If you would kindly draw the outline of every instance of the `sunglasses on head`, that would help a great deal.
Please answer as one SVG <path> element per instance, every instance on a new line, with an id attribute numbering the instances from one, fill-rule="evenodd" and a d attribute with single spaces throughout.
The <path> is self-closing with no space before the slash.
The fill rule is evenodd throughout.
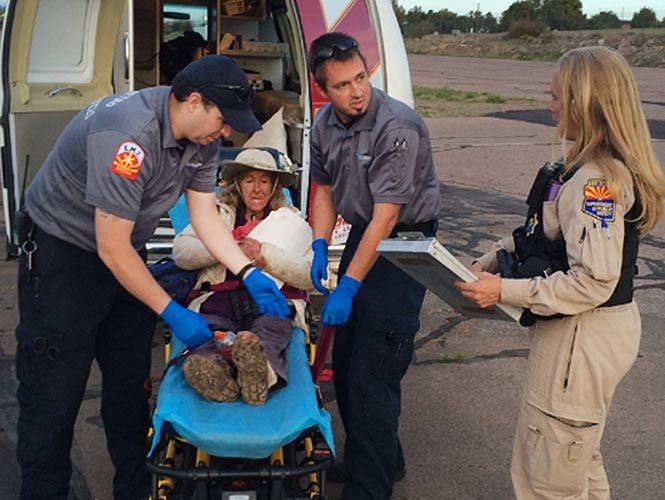
<path id="1" fill-rule="evenodd" d="M 319 48 L 314 55 L 314 64 L 317 65 L 333 57 L 335 51 L 344 52 L 358 48 L 358 43 L 352 39 L 344 39 L 337 41 Z"/>
<path id="2" fill-rule="evenodd" d="M 206 84 L 196 88 L 197 91 L 202 92 L 207 88 L 231 91 L 235 93 L 238 101 L 240 103 L 252 98 L 255 92 L 254 86 L 251 85 L 251 84 L 246 87 L 241 85 L 212 84 L 211 84 Z"/>

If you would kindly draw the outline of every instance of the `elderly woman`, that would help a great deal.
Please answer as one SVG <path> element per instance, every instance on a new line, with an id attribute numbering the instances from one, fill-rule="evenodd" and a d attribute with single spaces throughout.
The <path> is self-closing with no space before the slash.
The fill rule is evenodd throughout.
<path id="1" fill-rule="evenodd" d="M 176 265 L 184 269 L 201 269 L 194 292 L 190 294 L 188 308 L 202 313 L 214 330 L 225 332 L 237 332 L 234 342 L 219 342 L 224 335 L 217 334 L 217 348 L 212 342 L 204 345 L 189 354 L 183 365 L 184 374 L 190 385 L 207 399 L 222 402 L 235 401 L 240 393 L 245 402 L 256 405 L 265 403 L 269 387 L 286 384 L 287 378 L 286 350 L 292 333 L 292 320 L 261 315 L 242 284 L 240 277 L 234 275 L 209 254 L 190 225 L 177 236 L 174 243 Z M 294 184 L 294 174 L 279 169 L 270 152 L 249 148 L 240 153 L 234 161 L 225 161 L 221 170 L 222 186 L 218 199 L 220 217 L 230 227 L 244 252 L 256 265 L 276 280 L 295 311 L 293 325 L 304 329 L 305 290 L 312 288 L 309 272 L 312 236 L 310 227 L 287 202 L 282 189 Z M 260 241 L 254 238 L 256 234 L 261 235 Z"/>

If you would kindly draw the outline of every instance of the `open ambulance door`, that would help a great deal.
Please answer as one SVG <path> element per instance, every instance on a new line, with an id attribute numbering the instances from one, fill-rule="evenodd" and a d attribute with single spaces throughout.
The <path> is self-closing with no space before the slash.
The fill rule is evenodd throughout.
<path id="1" fill-rule="evenodd" d="M 0 124 L 3 202 L 8 257 L 16 253 L 13 216 L 20 206 L 23 194 L 66 125 L 81 109 L 100 97 L 132 89 L 133 56 L 131 16 L 133 0 L 8 0 L 6 8 L 6 16 L 0 49 L 2 60 L 2 83 L 0 90 L 2 113 Z"/>

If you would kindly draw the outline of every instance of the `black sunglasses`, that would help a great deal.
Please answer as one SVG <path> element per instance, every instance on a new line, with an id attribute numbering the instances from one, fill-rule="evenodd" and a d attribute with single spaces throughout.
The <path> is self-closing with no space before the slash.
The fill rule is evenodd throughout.
<path id="1" fill-rule="evenodd" d="M 212 83 L 210 84 L 206 84 L 196 88 L 195 91 L 203 92 L 207 88 L 211 88 L 215 89 L 233 91 L 235 94 L 239 103 L 243 102 L 253 97 L 255 92 L 254 86 L 250 84 L 246 87 L 241 85 L 236 85 L 216 84 Z"/>
<path id="2" fill-rule="evenodd" d="M 314 55 L 314 64 L 315 66 L 331 58 L 336 51 L 344 53 L 358 48 L 358 43 L 352 39 L 341 39 L 343 40 L 336 41 L 328 45 L 325 45 L 319 48 Z"/>

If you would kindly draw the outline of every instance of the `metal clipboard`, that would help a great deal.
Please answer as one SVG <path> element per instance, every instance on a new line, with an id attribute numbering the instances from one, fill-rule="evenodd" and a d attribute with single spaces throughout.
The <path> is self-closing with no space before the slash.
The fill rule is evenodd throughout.
<path id="1" fill-rule="evenodd" d="M 377 249 L 380 254 L 412 277 L 439 297 L 456 311 L 466 316 L 509 321 L 518 321 L 522 311 L 519 307 L 501 304 L 488 308 L 482 309 L 474 303 L 464 298 L 454 286 L 454 282 L 459 280 L 470 282 L 478 280 L 475 274 L 465 266 L 434 238 L 422 237 L 414 237 L 409 233 L 399 233 L 400 237 L 382 240 Z"/>

